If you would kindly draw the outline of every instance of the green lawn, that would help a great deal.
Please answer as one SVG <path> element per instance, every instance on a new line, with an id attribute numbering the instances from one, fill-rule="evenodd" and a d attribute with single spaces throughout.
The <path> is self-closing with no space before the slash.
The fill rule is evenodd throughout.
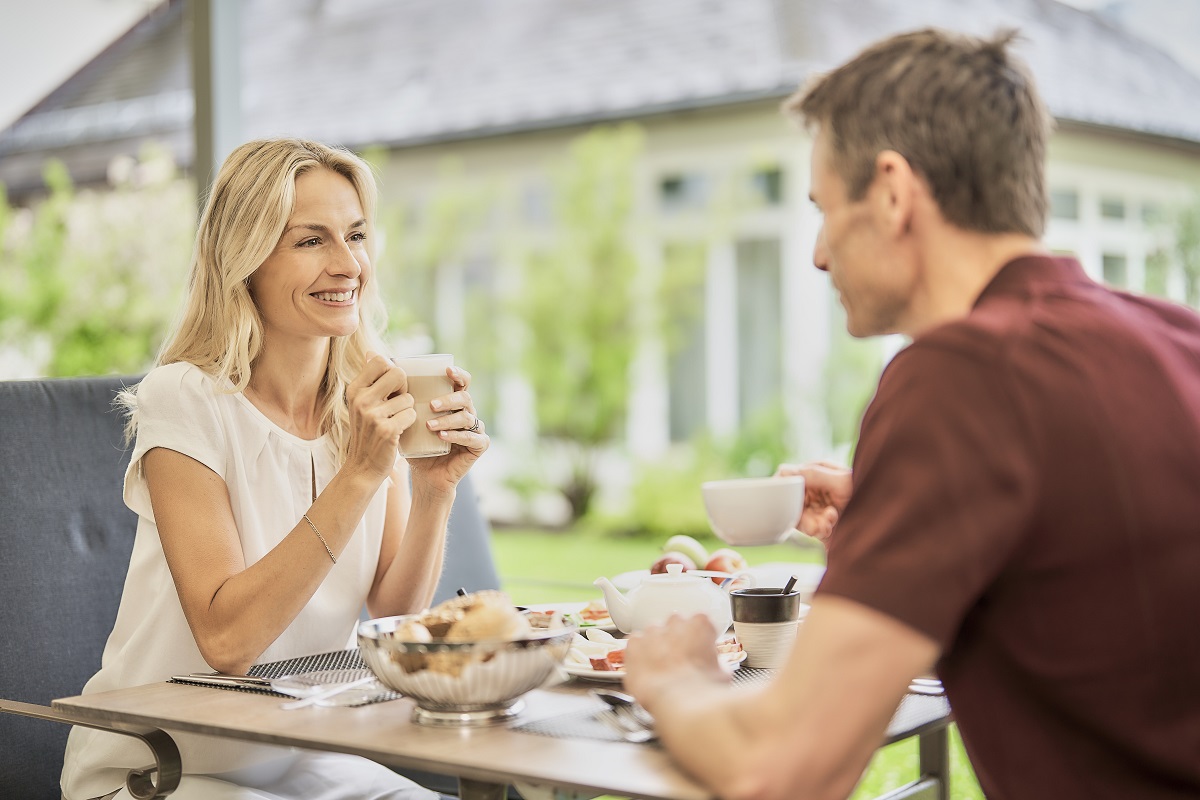
<path id="1" fill-rule="evenodd" d="M 517 604 L 548 603 L 594 599 L 601 595 L 591 582 L 598 576 L 611 576 L 630 570 L 648 568 L 657 556 L 660 543 L 644 539 L 604 537 L 595 534 L 520 530 L 496 530 L 493 539 L 494 551 L 504 588 Z M 917 744 L 914 738 L 880 750 L 853 797 L 857 800 L 876 797 L 913 779 L 917 773 Z M 951 800 L 982 800 L 982 796 L 955 728 L 951 733 Z M 791 543 L 775 546 L 740 550 L 751 566 L 777 561 L 804 561 L 821 563 L 824 551 L 818 546 L 802 547 Z M 702 542 L 711 550 L 721 545 L 716 539 Z"/>

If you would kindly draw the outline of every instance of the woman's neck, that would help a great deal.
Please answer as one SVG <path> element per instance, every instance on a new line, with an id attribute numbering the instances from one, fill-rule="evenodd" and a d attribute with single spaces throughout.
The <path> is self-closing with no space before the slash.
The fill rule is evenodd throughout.
<path id="1" fill-rule="evenodd" d="M 322 339 L 317 347 L 280 349 L 266 346 L 253 363 L 249 382 L 244 393 L 249 400 L 271 420 L 289 432 L 304 439 L 315 439 L 325 432 L 321 428 L 320 389 L 326 373 L 329 355 L 329 339 Z"/>

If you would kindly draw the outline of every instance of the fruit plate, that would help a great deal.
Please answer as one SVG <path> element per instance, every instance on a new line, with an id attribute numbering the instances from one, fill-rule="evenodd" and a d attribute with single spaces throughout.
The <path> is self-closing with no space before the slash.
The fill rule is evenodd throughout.
<path id="1" fill-rule="evenodd" d="M 745 570 L 753 577 L 756 586 L 761 587 L 783 586 L 793 574 L 798 578 L 797 587 L 809 597 L 819 583 L 826 568 L 819 564 L 807 563 L 773 562 L 749 567 Z M 623 592 L 635 587 L 650 574 L 648 568 L 621 573 L 610 579 L 613 585 Z"/>
<path id="2" fill-rule="evenodd" d="M 579 679 L 606 682 L 621 682 L 625 675 L 625 670 L 598 670 L 588 667 L 564 664 L 563 669 L 571 676 Z M 730 672 L 736 670 L 747 655 L 744 650 L 735 653 L 721 654 L 719 658 L 721 665 Z"/>
<path id="3" fill-rule="evenodd" d="M 549 611 L 558 611 L 571 618 L 581 630 L 593 628 L 613 633 L 619 631 L 609 616 L 593 620 L 583 618 L 579 613 L 590 603 L 582 602 L 564 602 L 558 603 L 537 604 L 526 606 L 530 611 L 544 612 Z M 594 601 L 602 604 L 602 601 Z"/>

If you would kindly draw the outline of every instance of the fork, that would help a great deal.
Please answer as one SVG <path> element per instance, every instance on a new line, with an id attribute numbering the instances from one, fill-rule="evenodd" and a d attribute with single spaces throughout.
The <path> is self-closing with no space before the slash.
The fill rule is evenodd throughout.
<path id="1" fill-rule="evenodd" d="M 354 688 L 376 681 L 375 675 L 371 675 L 348 683 L 337 685 L 294 701 L 282 703 L 280 709 L 290 710 L 301 708 L 316 704 Z"/>
<path id="2" fill-rule="evenodd" d="M 646 720 L 647 715 L 631 696 L 613 690 L 593 689 L 591 693 L 607 705 L 609 712 L 604 718 L 612 721 L 619 728 L 623 739 L 631 743 L 647 743 L 657 739 L 657 735 Z"/>

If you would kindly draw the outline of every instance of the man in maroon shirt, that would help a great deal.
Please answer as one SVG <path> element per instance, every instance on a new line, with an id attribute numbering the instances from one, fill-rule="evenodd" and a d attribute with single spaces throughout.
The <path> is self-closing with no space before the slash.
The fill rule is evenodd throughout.
<path id="1" fill-rule="evenodd" d="M 712 650 L 713 632 L 705 619 L 678 620 L 634 638 L 627 651 L 627 687 L 653 714 L 667 750 L 698 778 L 726 798 L 840 798 L 850 794 L 912 677 L 937 666 L 980 781 L 989 798 L 1117 798 L 1165 800 L 1200 797 L 1200 317 L 1185 308 L 1107 289 L 1090 280 L 1073 259 L 1049 257 L 1041 243 L 1045 214 L 1044 159 L 1049 120 L 1027 70 L 1007 52 L 1011 33 L 987 41 L 924 30 L 884 41 L 799 93 L 787 105 L 814 128 L 811 196 L 825 217 L 813 259 L 839 293 L 852 335 L 907 334 L 913 342 L 891 362 L 864 417 L 853 473 L 818 464 L 780 470 L 806 475 L 809 498 L 799 527 L 828 543 L 828 569 L 787 666 L 770 686 L 750 692 L 729 690 Z"/>

